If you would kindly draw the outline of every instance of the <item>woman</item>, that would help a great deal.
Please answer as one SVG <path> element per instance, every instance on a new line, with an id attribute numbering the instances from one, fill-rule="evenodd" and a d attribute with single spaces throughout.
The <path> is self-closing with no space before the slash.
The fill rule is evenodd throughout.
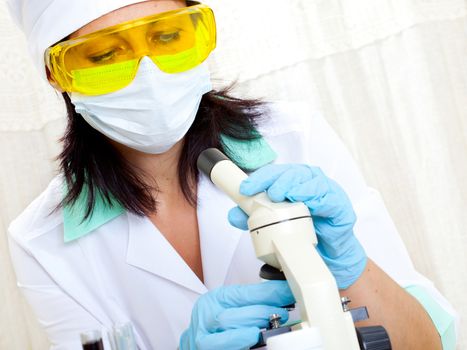
<path id="1" fill-rule="evenodd" d="M 130 1 L 52 0 L 8 0 L 12 13 L 27 35 L 33 58 L 41 72 L 63 96 L 68 108 L 69 122 L 60 159 L 62 172 L 10 227 L 11 251 L 18 282 L 48 334 L 54 349 L 80 349 L 79 334 L 87 329 L 109 330 L 115 323 L 131 321 L 140 349 L 245 349 L 255 344 L 270 315 L 276 313 L 287 321 L 288 313 L 281 307 L 294 301 L 286 282 L 258 283 L 259 262 L 255 257 L 248 235 L 229 225 L 245 230 L 246 215 L 223 195 L 196 171 L 196 158 L 208 146 L 221 149 L 246 170 L 257 170 L 242 184 L 241 192 L 249 196 L 266 190 L 272 201 L 303 201 L 311 211 L 319 241 L 318 250 L 334 276 L 341 291 L 353 301 L 353 306 L 366 305 L 372 318 L 364 324 L 382 325 L 388 330 L 394 349 L 454 349 L 454 312 L 429 281 L 416 272 L 378 196 L 366 186 L 351 159 L 324 120 L 290 104 L 268 105 L 259 101 L 235 99 L 225 91 L 212 91 L 205 60 L 215 45 L 215 25 L 212 11 L 205 5 L 177 0 Z M 351 200 L 359 219 L 357 226 L 352 205 Z"/>

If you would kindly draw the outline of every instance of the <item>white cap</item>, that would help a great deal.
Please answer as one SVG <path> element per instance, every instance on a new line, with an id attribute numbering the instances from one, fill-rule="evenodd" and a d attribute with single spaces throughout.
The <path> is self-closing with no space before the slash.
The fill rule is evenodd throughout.
<path id="1" fill-rule="evenodd" d="M 66 37 L 75 31 L 94 20 L 112 11 L 131 4 L 147 1 L 145 0 L 6 0 L 8 6 L 11 14 L 16 23 L 25 34 L 28 42 L 29 50 L 35 64 L 43 77 L 46 78 L 45 68 L 44 53 L 47 48 Z"/>

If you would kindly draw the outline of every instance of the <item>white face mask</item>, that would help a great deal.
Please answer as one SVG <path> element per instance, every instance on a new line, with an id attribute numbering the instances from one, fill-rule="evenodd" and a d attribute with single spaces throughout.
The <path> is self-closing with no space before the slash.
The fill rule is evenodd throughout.
<path id="1" fill-rule="evenodd" d="M 91 126 L 116 142 L 146 153 L 157 154 L 164 153 L 182 139 L 192 124 L 198 110 L 202 95 L 212 90 L 209 72 L 205 63 L 185 72 L 174 74 L 164 73 L 155 65 L 149 57 L 144 57 L 134 80 L 130 85 L 116 92 L 98 96 L 89 96 L 73 93 L 69 96 L 76 109 Z"/>

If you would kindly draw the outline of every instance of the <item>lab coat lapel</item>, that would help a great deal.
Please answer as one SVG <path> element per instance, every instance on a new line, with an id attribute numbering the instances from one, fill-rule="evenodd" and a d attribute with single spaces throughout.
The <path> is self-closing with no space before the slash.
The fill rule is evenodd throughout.
<path id="1" fill-rule="evenodd" d="M 237 229 L 230 225 L 227 217 L 229 209 L 236 205 L 230 198 L 215 187 L 208 179 L 205 175 L 200 175 L 200 180 L 198 186 L 198 223 L 199 227 L 204 279 L 205 284 L 208 289 L 212 289 L 223 285 L 224 283 L 236 249 L 241 237 L 247 233 Z"/>
<path id="2" fill-rule="evenodd" d="M 31 240 L 29 246 L 30 254 L 36 258 L 55 282 L 69 295 L 100 322 L 109 329 L 113 325 L 113 321 L 109 316 L 109 310 L 98 301 L 103 299 L 99 288 L 88 288 L 95 285 L 95 277 L 93 274 L 93 268 L 85 258 L 78 241 L 63 245 L 63 234 L 57 237 L 46 237 L 47 241 L 39 240 Z M 67 255 L 68 259 L 61 258 Z M 74 265 L 79 261 L 79 266 Z M 42 248 L 47 245 L 47 249 Z"/>
<path id="3" fill-rule="evenodd" d="M 129 237 L 126 261 L 127 263 L 189 289 L 200 294 L 206 293 L 207 289 L 183 259 L 172 246 L 151 222 L 147 217 L 138 217 L 132 214 L 128 214 L 129 228 Z"/>

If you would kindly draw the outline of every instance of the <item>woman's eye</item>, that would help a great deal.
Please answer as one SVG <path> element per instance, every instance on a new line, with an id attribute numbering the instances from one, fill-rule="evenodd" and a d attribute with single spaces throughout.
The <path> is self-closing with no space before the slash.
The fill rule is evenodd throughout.
<path id="1" fill-rule="evenodd" d="M 168 44 L 175 40 L 178 40 L 180 37 L 180 32 L 178 31 L 173 32 L 167 33 L 168 32 L 162 33 L 157 33 L 153 35 L 152 40 L 153 42 L 161 44 Z"/>
<path id="2" fill-rule="evenodd" d="M 112 59 L 115 55 L 115 51 L 113 50 L 102 54 L 101 54 L 90 56 L 89 57 L 90 61 L 94 63 L 101 63 L 106 62 Z"/>

